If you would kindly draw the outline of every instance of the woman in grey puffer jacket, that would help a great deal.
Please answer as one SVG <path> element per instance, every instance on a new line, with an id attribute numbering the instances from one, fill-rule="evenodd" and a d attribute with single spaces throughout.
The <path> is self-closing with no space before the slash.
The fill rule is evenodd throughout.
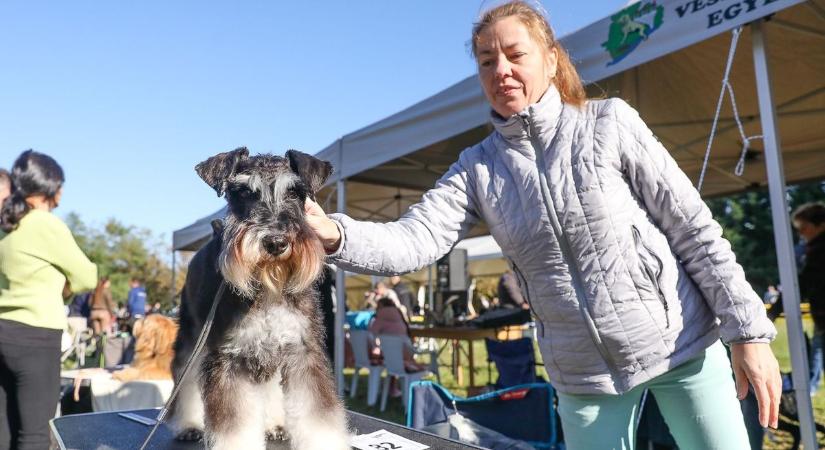
<path id="1" fill-rule="evenodd" d="M 776 333 L 715 221 L 691 183 L 632 108 L 620 100 L 586 101 L 579 77 L 542 15 L 520 1 L 489 10 L 474 28 L 472 42 L 482 86 L 492 108 L 493 134 L 465 151 L 430 191 L 397 222 L 382 224 L 359 222 L 341 214 L 326 217 L 317 205 L 308 200 L 308 220 L 324 242 L 332 260 L 346 270 L 378 274 L 404 273 L 424 267 L 449 251 L 480 220 L 484 220 L 509 261 L 532 308 L 538 324 L 539 343 L 548 373 L 561 398 L 559 408 L 569 449 L 632 448 L 634 418 L 641 393 L 647 387 L 656 397 L 680 448 L 747 448 L 748 442 L 736 396 L 744 397 L 750 380 L 760 404 L 760 423 L 776 427 L 780 387 L 778 366 L 768 344 Z M 721 339 L 731 345 L 736 388 Z"/>

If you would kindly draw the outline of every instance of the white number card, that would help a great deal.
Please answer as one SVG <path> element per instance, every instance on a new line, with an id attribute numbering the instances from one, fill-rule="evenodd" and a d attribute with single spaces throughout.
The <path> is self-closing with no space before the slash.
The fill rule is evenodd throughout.
<path id="1" fill-rule="evenodd" d="M 351 443 L 354 448 L 361 450 L 421 450 L 429 448 L 427 445 L 421 444 L 407 439 L 392 433 L 385 430 L 381 430 L 364 435 L 360 435 L 353 438 Z"/>

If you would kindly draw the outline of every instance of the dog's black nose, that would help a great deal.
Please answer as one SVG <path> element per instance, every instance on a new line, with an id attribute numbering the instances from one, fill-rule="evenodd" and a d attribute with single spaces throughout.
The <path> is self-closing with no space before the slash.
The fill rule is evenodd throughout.
<path id="1" fill-rule="evenodd" d="M 288 247 L 287 241 L 283 239 L 273 238 L 265 238 L 263 241 L 263 246 L 266 251 L 270 254 L 274 256 L 278 256 L 285 252 Z"/>

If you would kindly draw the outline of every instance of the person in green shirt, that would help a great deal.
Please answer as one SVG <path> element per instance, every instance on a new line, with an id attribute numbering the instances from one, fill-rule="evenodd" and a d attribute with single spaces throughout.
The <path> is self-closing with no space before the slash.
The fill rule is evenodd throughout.
<path id="1" fill-rule="evenodd" d="M 90 290 L 96 286 L 97 268 L 81 251 L 67 226 L 51 212 L 60 202 L 64 180 L 63 170 L 52 157 L 28 149 L 18 157 L 11 170 L 11 196 L 2 203 L 0 211 L 0 412 L 0 449 L 37 450 L 49 448 L 48 420 L 53 417 L 59 394 L 60 354 L 61 334 L 67 323 L 62 294 L 66 285 L 74 291 Z"/>

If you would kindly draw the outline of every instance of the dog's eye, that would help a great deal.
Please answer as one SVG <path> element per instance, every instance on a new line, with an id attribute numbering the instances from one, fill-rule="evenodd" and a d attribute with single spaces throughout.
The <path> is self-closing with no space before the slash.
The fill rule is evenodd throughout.
<path id="1" fill-rule="evenodd" d="M 302 201 L 305 199 L 305 195 L 302 191 L 298 190 L 289 190 L 286 195 L 289 200 L 298 200 Z"/>
<path id="2" fill-rule="evenodd" d="M 254 192 L 249 189 L 250 188 L 244 187 L 236 187 L 231 189 L 231 194 L 232 194 L 240 199 L 246 200 L 254 196 Z"/>

